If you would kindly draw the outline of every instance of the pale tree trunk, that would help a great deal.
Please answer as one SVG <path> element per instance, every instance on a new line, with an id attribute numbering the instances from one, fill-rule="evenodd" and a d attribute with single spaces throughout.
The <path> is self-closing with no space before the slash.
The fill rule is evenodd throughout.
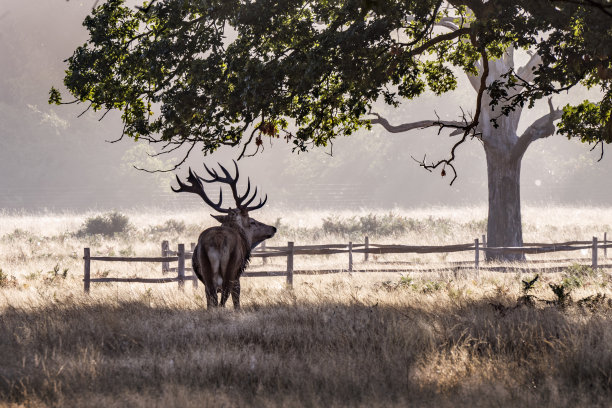
<path id="1" fill-rule="evenodd" d="M 561 117 L 561 110 L 555 110 L 549 99 L 549 112 L 531 124 L 520 137 L 516 133 L 522 110 L 521 106 L 506 116 L 500 116 L 499 110 L 495 111 L 490 107 L 490 98 L 486 93 L 483 97 L 483 107 L 479 120 L 479 129 L 482 133 L 482 140 L 487 162 L 488 200 L 487 246 L 496 247 L 523 247 L 520 188 L 521 164 L 524 153 L 533 141 L 554 135 L 555 127 L 552 122 Z M 503 57 L 490 64 L 487 84 L 497 79 L 514 67 L 513 50 L 509 48 Z M 526 260 L 524 254 L 510 254 L 487 252 L 486 260 L 516 261 Z M 524 67 L 518 71 L 527 78 L 532 66 L 540 59 L 536 56 Z M 491 118 L 496 118 L 497 128 L 493 124 Z M 470 80 L 475 84 L 474 78 Z"/>
<path id="2" fill-rule="evenodd" d="M 487 162 L 488 184 L 488 207 L 487 246 L 494 247 L 519 247 L 523 245 L 522 233 L 520 187 L 520 176 L 521 158 L 515 159 L 505 152 L 498 152 L 493 149 L 485 149 Z M 525 260 L 524 255 L 518 254 L 487 253 L 486 260 L 501 260 L 510 261 Z"/>
<path id="3" fill-rule="evenodd" d="M 485 91 L 482 100 L 482 106 L 476 130 L 484 148 L 487 162 L 488 193 L 488 206 L 487 245 L 493 247 L 519 247 L 523 246 L 520 192 L 520 171 L 522 158 L 526 150 L 533 141 L 553 135 L 555 130 L 553 121 L 561 118 L 562 110 L 554 109 L 549 98 L 549 112 L 532 123 L 519 138 L 517 129 L 523 107 L 518 107 L 506 116 L 500 114 L 499 110 L 495 111 L 490 106 L 491 99 Z M 370 123 L 381 125 L 392 134 L 432 126 L 444 126 L 457 127 L 462 122 L 431 120 L 408 123 L 397 126 L 392 125 L 384 118 L 374 113 L 375 117 Z M 488 62 L 489 73 L 486 81 L 488 85 L 514 67 L 513 48 L 507 49 L 502 57 Z M 517 69 L 518 75 L 526 81 L 533 79 L 534 69 L 542 60 L 534 54 L 526 65 Z M 487 253 L 487 260 L 516 261 L 525 260 L 524 254 Z M 480 77 L 467 76 L 475 90 L 480 89 Z M 495 119 L 495 127 L 491 119 Z M 519 92 L 520 88 L 512 91 Z"/>
<path id="4" fill-rule="evenodd" d="M 506 116 L 500 116 L 498 111 L 491 110 L 490 99 L 486 93 L 483 97 L 482 111 L 479 120 L 479 128 L 482 133 L 482 138 L 487 164 L 488 202 L 487 246 L 494 247 L 519 247 L 523 246 L 520 191 L 520 173 L 523 154 L 512 154 L 519 139 L 516 132 L 521 113 L 520 108 Z M 513 66 L 513 52 L 509 49 L 504 56 L 490 64 L 488 83 L 499 78 Z M 525 260 L 524 255 L 487 252 L 486 259 L 491 260 L 514 261 Z M 492 125 L 491 118 L 496 118 L 497 127 Z"/>

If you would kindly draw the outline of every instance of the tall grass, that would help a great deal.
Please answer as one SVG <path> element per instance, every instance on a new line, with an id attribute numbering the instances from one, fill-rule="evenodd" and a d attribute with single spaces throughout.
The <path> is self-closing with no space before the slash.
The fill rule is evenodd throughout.
<path id="1" fill-rule="evenodd" d="M 514 278 L 490 274 L 480 282 L 439 280 L 443 285 L 435 292 L 423 290 L 425 285 L 391 287 L 356 277 L 299 278 L 293 291 L 285 290 L 276 282 L 244 280 L 244 308 L 239 312 L 228 310 L 204 311 L 204 299 L 191 293 L 182 294 L 172 287 L 110 286 L 97 289 L 90 298 L 80 295 L 80 287 L 67 282 L 55 287 L 38 287 L 39 294 L 7 289 L 0 325 L 0 395 L 5 401 L 49 406 L 197 406 L 217 404 L 228 406 L 554 406 L 606 406 L 612 396 L 612 308 L 605 302 L 593 310 L 576 306 L 562 309 L 555 306 L 517 307 Z"/>
<path id="2" fill-rule="evenodd" d="M 125 214 L 133 228 L 114 236 L 77 236 L 84 220 L 97 214 L 65 215 L 3 215 L 0 224 L 0 267 L 5 285 L 0 285 L 0 401 L 11 406 L 147 407 L 236 406 L 382 406 L 509 406 L 608 406 L 612 396 L 612 282 L 609 275 L 575 265 L 562 274 L 543 274 L 528 291 L 534 303 L 520 302 L 525 289 L 518 274 L 482 273 L 478 281 L 470 271 L 455 278 L 452 273 L 406 274 L 391 273 L 341 274 L 326 276 L 295 276 L 293 290 L 286 289 L 283 278 L 243 278 L 242 310 L 205 310 L 204 290 L 179 292 L 175 285 L 96 284 L 90 296 L 82 294 L 82 247 L 90 246 L 95 254 L 158 255 L 160 240 L 191 242 L 203 228 L 214 224 L 207 214 L 131 213 Z M 387 221 L 410 220 L 423 227 L 377 236 L 379 241 L 433 244 L 466 242 L 479 235 L 483 217 L 478 209 L 396 211 Z M 535 210 L 526 209 L 526 240 L 552 241 L 588 238 L 612 224 L 612 210 L 551 208 L 539 218 Z M 293 240 L 306 243 L 339 242 L 352 233 L 324 231 L 324 219 L 384 221 L 389 213 L 365 211 L 359 214 L 299 213 L 281 215 L 279 234 L 271 244 Z M 98 263 L 93 274 L 159 275 L 159 265 Z M 571 288 L 572 300 L 560 308 L 550 284 Z M 264 213 L 261 220 L 275 222 L 280 214 Z"/>

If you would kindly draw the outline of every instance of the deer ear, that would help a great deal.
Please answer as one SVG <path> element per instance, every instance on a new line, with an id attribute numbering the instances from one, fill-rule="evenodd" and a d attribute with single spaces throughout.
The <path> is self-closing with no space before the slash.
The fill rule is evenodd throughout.
<path id="1" fill-rule="evenodd" d="M 218 221 L 218 222 L 223 223 L 227 220 L 227 216 L 223 215 L 215 215 L 211 214 L 212 217 Z"/>

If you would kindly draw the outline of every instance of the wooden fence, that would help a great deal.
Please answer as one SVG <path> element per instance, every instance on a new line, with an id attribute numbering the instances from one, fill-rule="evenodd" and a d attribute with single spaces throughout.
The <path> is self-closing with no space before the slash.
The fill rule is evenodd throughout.
<path id="1" fill-rule="evenodd" d="M 481 269 L 491 271 L 550 272 L 563 270 L 562 266 L 543 268 L 531 267 L 526 264 L 517 266 L 482 266 L 480 260 L 481 253 L 528 254 L 537 254 L 586 250 L 591 250 L 591 268 L 612 268 L 612 264 L 600 264 L 598 258 L 598 250 L 602 249 L 604 262 L 607 258 L 607 249 L 612 247 L 607 240 L 607 233 L 604 233 L 603 243 L 599 245 L 597 237 L 593 237 L 592 241 L 574 241 L 559 243 L 526 243 L 521 247 L 487 247 L 484 234 L 481 241 L 475 238 L 474 243 L 439 246 L 419 246 L 372 244 L 366 236 L 364 243 L 357 243 L 295 246 L 293 242 L 288 242 L 287 246 L 279 247 L 268 247 L 264 244 L 252 251 L 252 258 L 262 258 L 264 265 L 270 257 L 286 257 L 286 271 L 252 271 L 243 273 L 245 277 L 286 276 L 288 286 L 293 285 L 293 274 L 320 274 L 344 272 L 369 272 L 373 269 L 354 269 L 354 254 L 363 254 L 363 260 L 367 262 L 370 254 L 424 254 L 474 251 L 474 261 L 449 262 L 444 268 L 416 269 L 399 269 L 395 267 L 391 271 L 406 272 L 410 271 L 429 272 L 452 269 L 456 273 L 461 270 L 475 270 L 478 276 Z M 176 252 L 171 250 L 167 240 L 162 243 L 160 257 L 125 257 L 91 256 L 89 248 L 84 248 L 84 291 L 89 294 L 91 282 L 163 283 L 177 282 L 179 289 L 184 290 L 185 281 L 191 280 L 194 288 L 198 288 L 198 279 L 194 274 L 186 275 L 187 271 L 193 271 L 191 267 L 186 267 L 186 259 L 191 259 L 195 244 L 191 244 L 190 251 L 185 251 L 185 244 L 178 244 Z M 161 263 L 163 275 L 176 271 L 176 277 L 150 278 L 113 278 L 105 277 L 91 278 L 91 261 L 116 262 L 144 262 Z M 294 256 L 299 255 L 314 255 L 348 254 L 348 264 L 346 269 L 334 270 L 294 270 Z M 571 258 L 552 260 L 530 260 L 530 264 L 541 262 L 569 262 L 584 261 L 584 259 Z M 177 267 L 169 267 L 172 262 L 177 262 Z M 378 273 L 386 270 L 373 270 Z"/>

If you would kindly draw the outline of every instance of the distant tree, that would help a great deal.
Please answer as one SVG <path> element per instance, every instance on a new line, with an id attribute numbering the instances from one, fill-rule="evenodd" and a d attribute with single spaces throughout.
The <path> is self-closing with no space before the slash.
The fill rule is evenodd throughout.
<path id="1" fill-rule="evenodd" d="M 488 241 L 491 246 L 522 246 L 520 203 L 520 170 L 522 157 L 532 142 L 555 133 L 554 121 L 560 119 L 559 132 L 594 144 L 610 142 L 611 22 L 609 1 L 501 0 L 422 0 L 418 1 L 376 0 L 318 1 L 154 0 L 132 10 L 121 0 L 107 0 L 84 21 L 91 38 L 70 57 L 64 83 L 77 102 L 90 104 L 87 109 L 123 111 L 124 135 L 162 145 L 164 153 L 184 149 L 184 160 L 197 146 L 206 155 L 225 145 L 240 147 L 239 158 L 257 153 L 265 138 L 288 140 L 298 152 L 329 144 L 336 137 L 378 124 L 393 132 L 433 126 L 450 130 L 458 139 L 447 159 L 419 163 L 428 170 L 439 169 L 443 177 L 450 170 L 456 178 L 454 163 L 458 146 L 471 139 L 480 140 L 487 158 L 489 196 Z M 427 88 L 439 95 L 457 88 L 457 68 L 467 74 L 477 94 L 471 110 L 452 122 L 435 118 L 393 126 L 375 109 L 377 100 L 396 107 L 404 100 L 419 97 Z M 572 88 L 578 84 L 601 87 L 603 100 L 555 109 L 549 98 L 549 111 L 518 136 L 516 131 L 522 108 L 538 100 Z M 515 49 L 524 49 L 533 54 L 526 66 L 516 68 L 513 61 Z M 62 103 L 60 92 L 52 88 L 49 102 Z"/>

